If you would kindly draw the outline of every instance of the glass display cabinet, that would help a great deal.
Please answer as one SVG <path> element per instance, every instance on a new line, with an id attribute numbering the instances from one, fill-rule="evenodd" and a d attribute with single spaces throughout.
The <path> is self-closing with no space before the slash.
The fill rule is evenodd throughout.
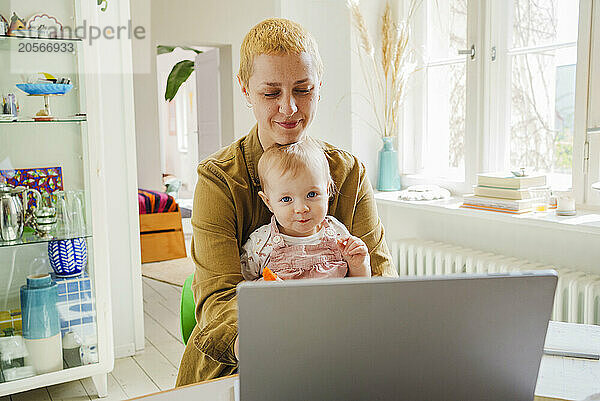
<path id="1" fill-rule="evenodd" d="M 113 368 L 113 353 L 109 282 L 101 133 L 93 119 L 99 119 L 99 102 L 90 95 L 98 85 L 98 75 L 89 73 L 91 64 L 97 57 L 92 44 L 76 37 L 75 28 L 97 20 L 96 1 L 60 0 L 49 2 L 29 0 L 20 2 L 4 2 L 0 4 L 0 396 L 91 376 L 100 396 L 105 396 L 107 389 L 106 375 Z"/>

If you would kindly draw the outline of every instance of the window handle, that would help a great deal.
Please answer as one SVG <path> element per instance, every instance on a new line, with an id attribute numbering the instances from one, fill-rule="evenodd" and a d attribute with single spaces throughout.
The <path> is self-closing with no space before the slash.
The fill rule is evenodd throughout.
<path id="1" fill-rule="evenodd" d="M 471 49 L 458 50 L 458 54 L 461 55 L 470 55 L 471 59 L 474 59 L 475 57 L 475 48 L 474 44 L 469 48 Z"/>

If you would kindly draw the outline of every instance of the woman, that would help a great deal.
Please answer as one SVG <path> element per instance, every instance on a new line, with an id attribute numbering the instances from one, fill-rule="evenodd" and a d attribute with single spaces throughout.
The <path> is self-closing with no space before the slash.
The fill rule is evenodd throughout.
<path id="1" fill-rule="evenodd" d="M 261 189 L 257 171 L 257 164 L 263 150 L 274 144 L 287 144 L 295 142 L 303 137 L 316 112 L 323 72 L 323 67 L 314 38 L 299 25 L 288 20 L 272 18 L 261 22 L 251 29 L 242 42 L 240 54 L 239 84 L 248 104 L 252 107 L 257 123 L 249 134 L 224 148 L 199 164 L 192 218 L 193 238 L 191 251 L 196 267 L 192 288 L 195 295 L 197 324 L 192 333 L 182 358 L 176 385 L 178 386 L 232 374 L 237 368 L 237 308 L 236 285 L 243 280 L 240 264 L 240 253 L 243 245 L 254 230 L 270 221 L 270 212 L 257 194 Z M 349 153 L 326 144 L 325 150 L 334 183 L 338 191 L 330 200 L 328 213 L 344 224 L 354 236 L 359 237 L 369 248 L 372 275 L 395 275 L 381 223 L 378 217 L 372 190 L 363 165 Z"/>

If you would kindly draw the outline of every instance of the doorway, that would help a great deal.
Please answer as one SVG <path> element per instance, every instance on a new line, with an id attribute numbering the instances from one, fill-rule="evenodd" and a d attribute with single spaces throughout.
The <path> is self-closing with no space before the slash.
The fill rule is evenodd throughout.
<path id="1" fill-rule="evenodd" d="M 202 46 L 187 46 L 183 47 L 175 47 L 172 52 L 157 54 L 158 110 L 161 170 L 164 182 L 170 182 L 176 191 L 173 195 L 182 209 L 191 210 L 193 194 L 197 179 L 196 169 L 200 161 L 217 150 L 222 146 L 221 119 L 221 104 L 219 60 L 219 48 Z M 184 60 L 193 60 L 195 69 L 181 85 L 174 98 L 169 102 L 164 99 L 168 78 L 175 65 Z"/>

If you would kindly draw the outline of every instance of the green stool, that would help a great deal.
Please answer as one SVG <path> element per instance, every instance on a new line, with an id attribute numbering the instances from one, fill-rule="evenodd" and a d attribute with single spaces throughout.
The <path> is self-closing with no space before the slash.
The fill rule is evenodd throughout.
<path id="1" fill-rule="evenodd" d="M 185 281 L 183 286 L 181 298 L 180 311 L 180 324 L 183 343 L 186 344 L 196 324 L 195 311 L 195 304 L 193 294 L 191 287 L 194 275 L 192 273 Z"/>

